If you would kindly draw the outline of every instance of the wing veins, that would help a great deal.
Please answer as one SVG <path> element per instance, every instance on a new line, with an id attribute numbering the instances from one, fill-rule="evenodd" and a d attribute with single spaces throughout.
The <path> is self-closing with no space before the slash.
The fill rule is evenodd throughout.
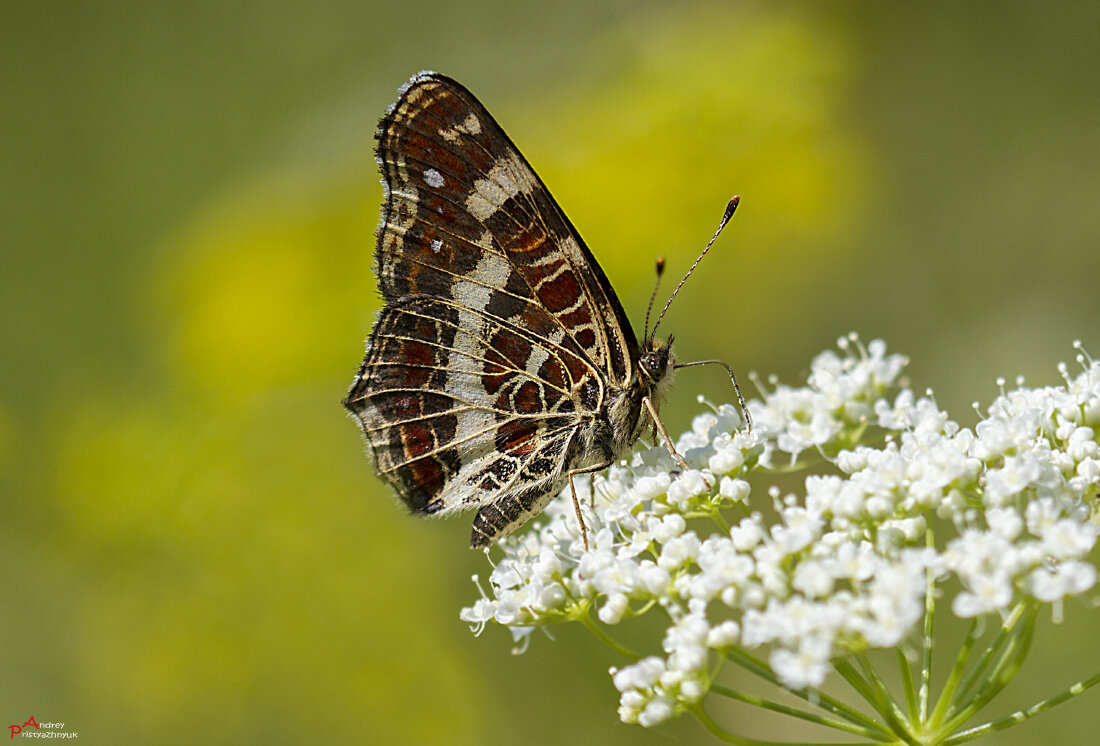
<path id="1" fill-rule="evenodd" d="M 403 419 L 397 419 L 389 420 L 383 425 L 372 427 L 363 427 L 364 433 L 375 433 L 387 430 L 394 426 L 426 421 L 438 417 L 454 415 L 460 412 L 477 410 L 490 411 L 495 410 L 487 410 L 481 407 L 469 406 L 462 406 L 453 408 L 445 411 L 420 415 Z"/>
<path id="2" fill-rule="evenodd" d="M 436 391 L 431 391 L 440 395 L 448 397 L 470 408 L 490 412 L 505 414 L 518 419 L 548 418 L 548 413 L 544 412 L 529 414 L 518 413 L 513 410 L 507 410 L 475 403 L 454 394 Z M 360 398 L 353 401 L 363 401 L 380 394 L 403 393 L 423 394 L 425 389 L 410 387 L 394 387 L 375 390 Z M 569 416 L 566 414 L 553 414 L 552 416 Z M 441 415 L 446 413 L 438 413 Z"/>
<path id="3" fill-rule="evenodd" d="M 557 315 L 547 312 L 542 303 L 536 301 L 532 298 L 519 295 L 511 292 L 503 288 L 499 288 L 477 280 L 471 277 L 437 265 L 429 264 L 420 259 L 410 256 L 405 256 L 405 261 L 430 269 L 471 284 L 476 285 L 521 301 L 527 305 L 541 311 L 572 340 L 577 342 L 574 336 Z M 578 346 L 579 352 L 570 352 L 576 356 L 580 357 L 590 363 L 583 349 Z M 530 289 L 530 284 L 522 274 L 517 272 Z M 431 296 L 442 299 L 442 296 Z"/>
<path id="4" fill-rule="evenodd" d="M 386 361 L 378 361 L 371 364 L 373 368 L 386 366 L 391 367 L 403 367 L 421 369 L 434 370 L 478 377 L 485 375 L 485 371 L 464 370 L 448 366 Z M 523 376 L 528 379 L 543 385 L 547 388 L 558 392 L 566 397 L 571 397 L 571 392 L 556 386 L 524 370 L 500 366 L 507 372 Z M 407 340 L 408 338 L 389 337 L 391 338 Z M 466 355 L 472 359 L 480 359 L 470 355 Z M 438 393 L 447 394 L 446 390 Z M 496 363 L 489 363 L 493 365 L 499 365 Z M 450 349 L 441 347 L 439 349 Z M 435 392 L 435 389 L 428 389 Z"/>
<path id="5" fill-rule="evenodd" d="M 437 123 L 446 125 L 451 123 L 425 110 L 421 109 L 417 117 L 401 121 L 399 125 L 431 141 L 435 145 L 448 151 L 459 160 L 467 163 L 471 162 L 462 148 L 456 147 L 429 130 L 417 125 L 420 120 L 433 120 Z M 473 137 L 467 137 L 469 142 L 487 156 L 491 163 L 495 164 L 498 160 L 498 156 L 484 146 Z M 411 161 L 436 169 L 436 164 L 427 162 L 422 159 L 413 157 L 406 151 L 399 151 L 405 159 L 406 165 Z M 507 186 L 498 180 L 491 177 L 490 173 L 477 168 L 477 173 L 502 188 Z M 505 134 L 505 142 L 515 154 L 519 155 L 518 149 L 508 140 Z M 490 114 L 489 118 L 497 128 L 503 131 Z M 462 184 L 468 183 L 465 179 L 456 179 Z M 513 216 L 513 220 L 518 227 L 519 223 Z M 475 183 L 469 183 L 470 187 L 474 187 Z M 527 215 L 529 219 L 537 216 Z M 527 168 L 534 175 L 533 169 Z M 506 188 L 501 190 L 507 192 Z"/>
<path id="6" fill-rule="evenodd" d="M 548 345 L 579 360 L 588 367 L 591 372 L 596 378 L 600 378 L 599 372 L 591 362 L 584 355 L 565 348 L 561 344 L 534 334 L 494 316 L 489 315 L 478 309 L 451 300 L 436 296 L 430 296 L 431 300 L 460 310 L 467 311 L 517 334 L 527 340 L 553 354 L 555 352 Z M 436 323 L 445 324 L 458 331 L 476 340 L 481 341 L 479 337 L 458 325 L 438 318 L 422 314 L 415 314 L 402 308 L 402 311 Z M 564 360 L 560 354 L 555 356 L 564 366 Z"/>
<path id="7" fill-rule="evenodd" d="M 445 451 L 479 438 L 484 435 L 496 429 L 501 425 L 510 421 L 525 417 L 521 415 L 514 415 L 507 419 L 495 422 L 491 425 L 459 439 L 453 439 L 429 451 L 419 454 L 415 457 L 389 468 L 378 469 L 380 473 L 387 474 L 392 473 L 401 468 L 417 461 L 437 455 Z M 576 426 L 572 424 L 550 432 L 556 433 Z M 542 437 L 542 433 L 536 430 L 535 434 Z M 545 444 L 537 450 L 539 450 L 547 444 Z"/>
<path id="8" fill-rule="evenodd" d="M 446 346 L 436 342 L 406 336 L 387 333 L 382 333 L 383 338 L 421 343 L 432 347 L 461 355 L 470 359 L 493 365 L 501 365 L 487 359 L 462 350 Z M 538 382 L 544 383 L 548 386 L 570 397 L 570 392 L 559 388 L 542 379 L 524 370 L 513 367 L 499 366 L 505 369 Z M 462 332 L 475 340 L 479 339 L 457 325 L 449 325 L 456 330 Z M 538 345 L 550 355 L 553 355 L 553 350 L 547 348 L 543 345 Z M 427 316 L 417 315 L 421 318 L 429 319 L 443 323 L 447 323 Z M 565 365 L 560 357 L 555 356 L 558 361 Z M 373 367 L 377 362 L 371 362 L 369 367 Z"/>
<path id="9" fill-rule="evenodd" d="M 540 185 L 548 198 L 550 208 L 554 211 L 566 233 L 580 246 L 583 242 L 576 230 L 572 225 L 532 167 L 528 164 L 514 144 L 504 135 L 506 144 L 518 158 L 515 162 L 519 164 L 525 168 L 536 184 Z M 523 206 L 522 213 L 529 219 L 541 226 L 545 234 L 549 240 L 556 240 L 557 236 L 546 223 L 544 212 L 532 200 L 533 195 L 521 190 L 512 196 L 516 204 Z M 579 283 L 583 289 L 593 316 L 599 322 L 595 324 L 601 337 L 602 348 L 609 362 L 611 357 L 611 348 L 606 321 L 599 312 L 600 306 L 590 289 L 589 281 Z M 443 141 L 443 147 L 462 160 L 462 152 L 439 138 L 429 131 L 420 127 L 413 126 L 413 122 L 422 119 L 431 119 L 441 124 L 446 125 L 450 123 L 425 110 L 421 110 L 418 118 L 401 122 L 403 126 L 420 135 L 435 141 Z M 585 272 L 578 272 L 578 265 L 574 263 L 566 251 L 559 252 L 576 276 L 589 279 Z M 477 147 L 489 157 L 492 162 L 496 162 L 498 157 L 474 138 L 467 138 L 472 145 Z M 407 153 L 402 153 L 406 163 L 413 162 L 436 169 L 436 165 L 414 157 Z M 624 364 L 627 380 L 633 364 L 626 353 L 626 341 L 624 332 L 623 347 Z M 517 228 L 527 228 L 509 211 L 504 211 Z M 479 170 L 478 173 L 484 176 L 486 180 L 493 181 L 499 187 L 505 187 L 499 180 L 493 179 L 489 173 Z M 460 205 L 452 199 L 442 198 L 469 214 L 465 205 Z M 490 115 L 490 119 L 503 134 L 503 130 L 495 122 Z M 459 183 L 468 183 L 461 179 L 458 179 Z M 606 295 L 600 286 L 600 294 Z M 525 199 L 519 199 L 519 195 L 523 195 Z M 532 297 L 536 296 L 532 287 Z M 610 306 L 610 298 L 605 298 Z M 593 284 L 599 287 L 598 281 Z M 483 221 L 477 221 L 483 226 Z M 436 194 L 442 197 L 437 190 Z M 514 262 L 510 262 L 514 268 Z M 591 279 L 595 280 L 594 275 Z"/>

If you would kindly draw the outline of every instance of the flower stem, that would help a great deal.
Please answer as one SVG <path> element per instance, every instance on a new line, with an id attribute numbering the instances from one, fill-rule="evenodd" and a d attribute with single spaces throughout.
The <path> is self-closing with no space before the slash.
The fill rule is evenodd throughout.
<path id="1" fill-rule="evenodd" d="M 734 700 L 820 725 L 862 736 L 869 739 L 884 742 L 893 740 L 893 736 L 880 730 L 873 729 L 860 725 L 833 718 L 826 717 L 739 692 L 720 685 L 711 685 L 711 691 Z"/>
<path id="2" fill-rule="evenodd" d="M 951 712 L 954 699 L 975 644 L 980 636 L 980 626 L 977 620 L 973 620 L 969 628 L 966 637 L 961 647 L 930 719 L 922 718 L 922 722 L 926 722 L 933 728 L 938 727 Z"/>
<path id="3" fill-rule="evenodd" d="M 795 690 L 785 686 L 764 662 L 739 648 L 726 649 L 726 657 L 736 664 L 783 690 L 839 717 L 877 732 L 891 738 L 891 733 L 878 722 L 841 701 L 816 689 L 807 689 Z"/>
<path id="4" fill-rule="evenodd" d="M 632 661 L 636 661 L 640 659 L 640 655 L 613 638 L 604 631 L 591 617 L 589 612 L 586 609 L 583 614 L 579 614 L 574 618 L 588 629 L 599 639 L 620 654 Z"/>
<path id="5" fill-rule="evenodd" d="M 930 568 L 926 572 L 925 611 L 922 645 L 921 675 L 919 690 L 919 713 L 917 722 L 926 723 L 930 698 L 931 684 L 933 639 L 935 608 L 935 576 Z M 926 529 L 926 545 L 931 549 L 935 550 L 935 542 L 932 528 Z"/>
<path id="6" fill-rule="evenodd" d="M 835 669 L 872 708 L 881 715 L 887 726 L 896 739 L 912 746 L 919 746 L 909 731 L 907 725 L 885 686 L 871 667 L 864 654 L 859 654 L 858 658 L 867 678 L 860 674 L 849 660 L 841 659 L 834 662 Z"/>
<path id="7" fill-rule="evenodd" d="M 696 705 L 689 710 L 696 718 L 712 735 L 725 742 L 735 744 L 742 746 L 750 742 L 729 733 L 722 728 L 709 717 L 701 705 Z"/>
<path id="8" fill-rule="evenodd" d="M 728 535 L 731 529 L 730 525 L 728 522 L 716 507 L 710 516 L 721 530 Z"/>
<path id="9" fill-rule="evenodd" d="M 1096 674 L 1090 678 L 1075 684 L 1058 694 L 1024 709 L 999 719 L 956 734 L 943 742 L 944 746 L 954 746 L 1007 728 L 1027 720 L 1067 700 L 1080 694 L 1100 682 L 1100 674 Z"/>
<path id="10" fill-rule="evenodd" d="M 856 655 L 864 672 L 866 679 L 870 682 L 881 699 L 887 706 L 893 717 L 900 722 L 904 722 L 904 718 L 903 714 L 898 707 L 885 683 L 874 669 L 865 652 L 861 652 Z"/>
<path id="11" fill-rule="evenodd" d="M 850 662 L 844 659 L 839 659 L 834 661 L 834 668 L 863 699 L 873 704 L 876 698 L 876 694 L 870 685 L 855 668 Z"/>
<path id="12" fill-rule="evenodd" d="M 1024 624 L 1014 630 L 1000 650 L 998 657 L 989 674 L 975 693 L 965 700 L 965 706 L 960 708 L 943 725 L 944 735 L 950 734 L 991 701 L 1014 677 L 1021 667 L 1030 647 L 1037 607 L 1030 611 Z"/>
<path id="13" fill-rule="evenodd" d="M 935 719 L 936 713 L 933 714 L 932 726 L 938 726 L 944 718 L 952 717 L 952 711 L 959 703 L 972 701 L 972 692 L 985 675 L 994 658 L 1002 654 L 1011 644 L 1012 640 L 1018 632 L 1018 626 L 1026 608 L 1023 603 L 1018 603 L 1002 624 L 996 635 L 970 672 L 961 682 L 946 704 L 938 703 L 937 709 L 942 719 Z"/>
<path id="14" fill-rule="evenodd" d="M 900 676 L 904 687 L 909 723 L 920 722 L 919 708 L 916 690 L 912 673 L 912 668 L 909 661 L 900 645 L 896 650 Z"/>
<path id="15" fill-rule="evenodd" d="M 834 743 L 794 742 L 775 742 L 744 738 L 728 732 L 712 720 L 699 703 L 688 709 L 704 727 L 713 735 L 724 742 L 741 746 L 781 746 L 820 746 L 866 746 L 866 743 Z"/>

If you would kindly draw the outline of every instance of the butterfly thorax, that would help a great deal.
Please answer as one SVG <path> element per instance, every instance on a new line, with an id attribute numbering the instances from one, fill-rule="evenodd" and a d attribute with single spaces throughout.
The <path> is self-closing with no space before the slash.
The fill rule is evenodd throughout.
<path id="1" fill-rule="evenodd" d="M 591 433 L 606 461 L 616 461 L 624 457 L 642 434 L 646 426 L 648 419 L 644 411 L 643 399 L 648 397 L 657 409 L 672 382 L 672 373 L 675 360 L 671 339 L 661 344 L 649 339 L 646 344 L 647 349 L 639 356 L 634 374 L 626 386 L 609 390 L 604 409 L 608 428 L 599 428 Z M 591 464 L 577 464 L 585 467 Z M 599 463 L 592 457 L 593 463 Z"/>

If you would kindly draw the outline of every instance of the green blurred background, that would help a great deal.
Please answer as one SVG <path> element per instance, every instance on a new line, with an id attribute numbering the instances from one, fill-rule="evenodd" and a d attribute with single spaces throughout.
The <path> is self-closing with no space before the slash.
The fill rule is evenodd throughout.
<path id="1" fill-rule="evenodd" d="M 651 731 L 618 724 L 607 667 L 621 662 L 578 627 L 536 636 L 528 654 L 513 657 L 508 633 L 495 627 L 475 639 L 456 615 L 478 596 L 469 576 L 489 570 L 483 556 L 466 550 L 470 522 L 410 519 L 373 477 L 356 428 L 340 408 L 378 304 L 369 266 L 381 192 L 371 149 L 374 126 L 404 79 L 426 67 L 453 75 L 479 95 L 536 167 L 605 268 L 638 327 L 658 253 L 678 277 L 706 241 L 732 192 L 743 195 L 742 209 L 665 321 L 683 357 L 725 357 L 745 378 L 750 369 L 796 381 L 813 355 L 852 329 L 912 356 L 911 381 L 969 424 L 971 400 L 991 401 L 999 375 L 1052 384 L 1076 337 L 1100 356 L 1097 286 L 1100 259 L 1100 6 L 1096 3 L 673 3 L 613 1 L 361 3 L 335 1 L 304 4 L 5 2 L 0 9 L 0 493 L 1 502 L 0 723 L 62 721 L 86 743 L 707 743 L 710 737 L 688 719 Z M 1060 626 L 1045 624 L 1026 672 L 997 705 L 1005 713 L 1096 671 L 1100 646 L 1087 610 L 1073 606 Z M 1085 742 L 1100 720 L 1093 693 L 994 740 L 997 744 Z M 717 371 L 685 371 L 664 413 L 674 432 L 688 426 L 699 392 L 722 401 L 731 393 Z M 753 719 L 741 730 L 772 739 L 799 733 Z"/>

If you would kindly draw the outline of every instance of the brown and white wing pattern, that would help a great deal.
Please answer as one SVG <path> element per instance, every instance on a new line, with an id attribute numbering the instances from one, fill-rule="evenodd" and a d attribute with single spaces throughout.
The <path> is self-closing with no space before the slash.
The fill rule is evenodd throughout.
<path id="1" fill-rule="evenodd" d="M 638 355 L 637 342 L 619 302 L 601 269 L 536 174 L 488 112 L 465 88 L 445 76 L 424 72 L 411 79 L 378 128 L 378 155 L 387 192 L 376 252 L 376 270 L 385 304 L 371 336 L 366 358 L 344 403 L 360 419 L 379 472 L 418 513 L 443 513 L 479 507 L 471 545 L 484 546 L 537 514 L 562 487 L 573 465 L 593 461 L 577 431 L 602 406 L 610 386 L 621 388 L 632 378 Z"/>

